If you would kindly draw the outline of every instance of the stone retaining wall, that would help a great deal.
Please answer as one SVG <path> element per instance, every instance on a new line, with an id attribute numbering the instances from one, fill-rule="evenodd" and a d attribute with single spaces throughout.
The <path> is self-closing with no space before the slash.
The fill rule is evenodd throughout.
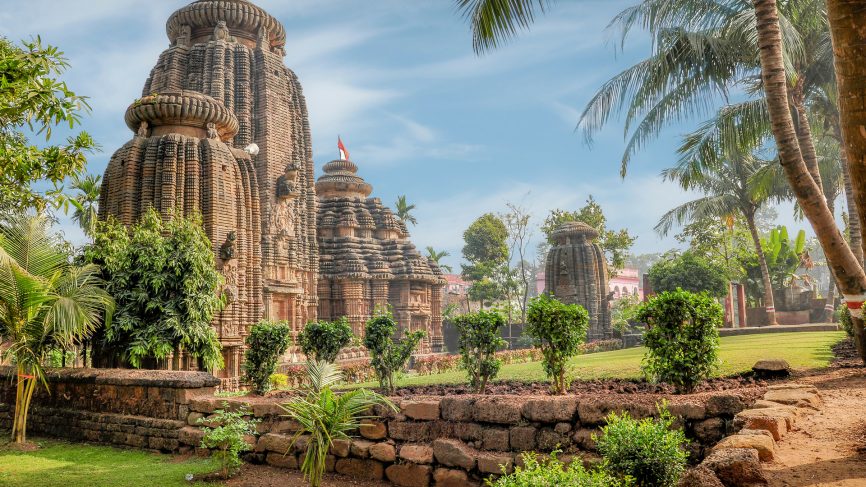
<path id="1" fill-rule="evenodd" d="M 178 437 L 188 418 L 190 400 L 197 395 L 212 395 L 220 380 L 205 372 L 187 372 L 80 368 L 51 370 L 47 374 L 51 394 L 40 384 L 35 391 L 28 421 L 28 433 L 170 452 L 180 449 Z M 10 428 L 15 399 L 16 369 L 7 366 L 0 368 L 0 428 Z"/>
<path id="2" fill-rule="evenodd" d="M 573 396 L 486 396 L 413 397 L 395 400 L 400 412 L 383 412 L 377 421 L 366 421 L 356 440 L 336 443 L 328 459 L 328 470 L 363 479 L 387 479 L 397 486 L 459 486 L 479 484 L 483 478 L 520 464 L 522 451 L 549 452 L 559 448 L 565 461 L 579 460 L 589 464 L 599 460 L 593 438 L 610 412 L 624 410 L 639 418 L 657 415 L 655 404 L 666 398 L 670 409 L 691 440 L 690 448 L 694 462 L 700 461 L 714 444 L 735 430 L 735 416 L 754 403 L 755 389 L 669 397 L 641 394 L 601 394 Z M 285 418 L 278 399 L 253 397 L 217 398 L 212 395 L 219 381 L 206 373 L 89 369 L 67 369 L 49 372 L 50 396 L 41 388 L 34 398 L 29 424 L 30 433 L 171 452 L 197 451 L 203 434 L 197 420 L 206 419 L 217 409 L 247 406 L 259 420 L 258 437 L 248 439 L 254 449 L 245 456 L 247 461 L 297 469 L 305 443 L 303 437 L 292 445 L 297 425 Z M 14 369 L 0 366 L 0 428 L 11 426 L 11 408 L 14 401 Z"/>

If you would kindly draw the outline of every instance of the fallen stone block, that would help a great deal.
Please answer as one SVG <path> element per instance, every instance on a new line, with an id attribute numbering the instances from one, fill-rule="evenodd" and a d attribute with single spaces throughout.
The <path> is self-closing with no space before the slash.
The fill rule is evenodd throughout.
<path id="1" fill-rule="evenodd" d="M 768 485 L 768 481 L 762 469 L 757 451 L 749 448 L 727 448 L 713 451 L 701 464 L 713 471 L 718 479 L 727 487 L 764 487 Z"/>
<path id="2" fill-rule="evenodd" d="M 712 449 L 715 450 L 735 448 L 750 448 L 757 451 L 761 461 L 771 462 L 775 457 L 775 450 L 776 446 L 775 442 L 771 436 L 760 434 L 736 434 L 723 439 Z"/>

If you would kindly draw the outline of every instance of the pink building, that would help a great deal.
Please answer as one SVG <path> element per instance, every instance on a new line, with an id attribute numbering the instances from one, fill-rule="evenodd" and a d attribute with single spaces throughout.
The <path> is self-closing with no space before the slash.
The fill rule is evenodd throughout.
<path id="1" fill-rule="evenodd" d="M 613 292 L 613 299 L 617 299 L 627 294 L 638 296 L 642 301 L 643 297 L 643 292 L 638 269 L 629 268 L 625 268 L 620 270 L 616 276 L 609 279 L 608 286 L 609 292 Z M 536 289 L 539 294 L 544 292 L 545 282 L 545 273 L 541 271 L 536 274 Z"/>
<path id="2" fill-rule="evenodd" d="M 444 291 L 445 293 L 463 295 L 467 294 L 471 284 L 460 277 L 462 276 L 455 274 L 444 274 L 443 276 L 447 282 Z"/>

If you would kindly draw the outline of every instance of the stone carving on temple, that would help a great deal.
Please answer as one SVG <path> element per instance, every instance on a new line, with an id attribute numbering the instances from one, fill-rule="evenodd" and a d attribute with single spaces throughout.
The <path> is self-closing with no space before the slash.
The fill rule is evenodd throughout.
<path id="1" fill-rule="evenodd" d="M 248 329 L 261 319 L 286 320 L 297 333 L 324 308 L 328 316 L 351 309 L 354 326 L 359 327 L 375 303 L 393 303 L 399 322 L 431 331 L 425 350 L 435 350 L 441 343 L 441 319 L 436 301 L 441 298 L 441 272 L 417 253 L 403 224 L 376 199 L 344 197 L 331 177 L 355 166 L 349 161 L 335 161 L 323 177 L 325 193 L 317 200 L 308 114 L 302 88 L 297 76 L 283 64 L 286 30 L 273 16 L 247 0 L 197 0 L 173 13 L 165 25 L 170 44 L 160 55 L 142 89 L 142 97 L 129 107 L 124 120 L 135 136 L 114 153 L 106 169 L 100 201 L 100 218 L 114 217 L 131 226 L 149 206 L 166 215 L 201 213 L 205 231 L 212 243 L 219 270 L 224 275 L 229 303 L 212 324 L 219 330 L 226 366 L 219 374 L 229 384 L 237 384 Z M 323 229 L 316 221 L 327 216 Z"/>
<path id="2" fill-rule="evenodd" d="M 546 258 L 545 279 L 545 290 L 561 301 L 570 304 L 578 304 L 586 308 L 589 314 L 590 322 L 587 339 L 592 340 L 606 339 L 612 337 L 610 309 L 610 296 L 608 290 L 608 274 L 605 254 L 595 241 L 598 237 L 598 231 L 583 222 L 566 222 L 557 227 L 552 234 L 553 244 Z"/>

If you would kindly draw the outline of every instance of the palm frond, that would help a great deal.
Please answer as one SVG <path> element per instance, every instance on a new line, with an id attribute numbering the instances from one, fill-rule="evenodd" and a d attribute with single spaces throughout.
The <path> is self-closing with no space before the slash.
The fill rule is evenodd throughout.
<path id="1" fill-rule="evenodd" d="M 519 31 L 528 29 L 534 22 L 538 14 L 545 12 L 551 0 L 457 0 L 457 6 L 471 25 L 473 44 L 473 49 L 479 54 L 498 47 L 516 36 Z"/>

